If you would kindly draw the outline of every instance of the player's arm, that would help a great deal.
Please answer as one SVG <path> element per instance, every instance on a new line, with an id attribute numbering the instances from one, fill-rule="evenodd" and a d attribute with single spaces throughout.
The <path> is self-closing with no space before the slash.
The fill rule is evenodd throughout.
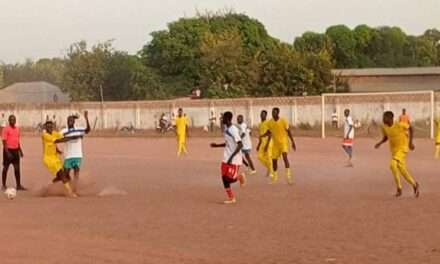
<path id="1" fill-rule="evenodd" d="M 289 128 L 286 129 L 289 139 L 291 140 L 293 150 L 296 151 L 296 144 L 292 134 Z"/>
<path id="2" fill-rule="evenodd" d="M 20 142 L 19 144 L 18 149 L 20 157 L 23 158 L 24 157 L 24 153 L 22 149 Z"/>
<path id="3" fill-rule="evenodd" d="M 209 145 L 213 148 L 224 148 L 226 145 L 226 143 L 222 143 L 218 144 L 216 143 L 212 143 Z"/>
<path id="4" fill-rule="evenodd" d="M 235 156 L 240 152 L 243 147 L 243 144 L 240 140 L 238 143 L 237 141 L 237 146 L 235 150 L 231 155 L 227 162 L 229 164 L 230 164 Z"/>
<path id="5" fill-rule="evenodd" d="M 258 152 L 261 146 L 262 140 L 262 139 L 260 136 L 258 139 L 258 143 L 256 149 Z"/>
<path id="6" fill-rule="evenodd" d="M 353 128 L 353 124 L 351 121 L 349 124 L 349 128 L 347 134 L 345 135 L 345 139 L 349 139 L 349 136 Z"/>
<path id="7" fill-rule="evenodd" d="M 382 140 L 378 142 L 375 146 L 376 150 L 377 149 L 384 143 L 388 141 L 388 138 L 385 134 L 383 130 L 383 136 Z"/>
<path id="8" fill-rule="evenodd" d="M 269 137 L 271 134 L 270 130 L 267 131 L 267 132 L 260 136 L 260 139 L 265 137 Z"/>
<path id="9" fill-rule="evenodd" d="M 410 150 L 414 150 L 415 148 L 415 144 L 414 146 L 413 140 L 414 132 L 412 126 L 410 125 L 408 129 L 409 135 L 409 148 Z"/>
<path id="10" fill-rule="evenodd" d="M 88 111 L 85 111 L 84 113 L 84 117 L 86 121 L 86 126 L 85 133 L 88 134 L 91 130 L 91 128 L 88 116 Z"/>
<path id="11" fill-rule="evenodd" d="M 54 144 L 55 143 L 56 144 L 63 143 L 79 139 L 83 138 L 83 136 L 74 136 L 70 137 L 65 137 L 55 140 Z"/>

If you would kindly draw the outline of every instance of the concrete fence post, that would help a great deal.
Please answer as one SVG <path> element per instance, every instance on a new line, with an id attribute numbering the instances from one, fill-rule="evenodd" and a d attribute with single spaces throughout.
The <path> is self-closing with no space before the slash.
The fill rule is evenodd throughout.
<path id="1" fill-rule="evenodd" d="M 141 127 L 141 118 L 140 107 L 139 103 L 136 102 L 135 105 L 135 128 L 140 129 Z"/>
<path id="2" fill-rule="evenodd" d="M 251 128 L 254 127 L 253 112 L 253 103 L 252 99 L 249 99 L 248 102 L 248 112 L 247 110 L 248 114 L 247 112 L 248 116 L 247 119 Z"/>

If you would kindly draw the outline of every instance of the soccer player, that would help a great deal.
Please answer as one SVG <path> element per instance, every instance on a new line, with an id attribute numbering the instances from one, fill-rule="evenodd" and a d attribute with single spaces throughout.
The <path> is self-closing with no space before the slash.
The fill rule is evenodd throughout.
<path id="1" fill-rule="evenodd" d="M 186 138 L 188 130 L 188 121 L 187 117 L 183 113 L 183 109 L 179 107 L 178 111 L 178 115 L 176 119 L 176 132 L 178 144 L 178 149 L 177 154 L 179 157 L 182 153 L 187 154 L 186 142 Z"/>
<path id="2" fill-rule="evenodd" d="M 9 125 L 3 128 L 2 132 L 3 150 L 3 160 L 2 183 L 2 187 L 5 191 L 7 188 L 6 183 L 8 170 L 11 164 L 13 165 L 16 182 L 16 189 L 19 191 L 24 191 L 28 190 L 21 185 L 21 181 L 20 160 L 24 157 L 20 142 L 20 129 L 16 125 L 16 118 L 14 115 L 10 115 L 8 119 Z"/>
<path id="3" fill-rule="evenodd" d="M 43 162 L 47 168 L 54 176 L 53 183 L 60 181 L 62 181 L 69 197 L 75 198 L 79 196 L 71 189 L 70 180 L 66 172 L 63 167 L 61 159 L 60 160 L 59 155 L 62 152 L 57 148 L 56 144 L 79 139 L 83 136 L 75 136 L 64 138 L 58 131 L 54 131 L 54 125 L 53 121 L 48 120 L 45 124 L 45 130 L 42 135 L 43 147 Z"/>
<path id="4" fill-rule="evenodd" d="M 273 108 L 272 113 L 272 119 L 268 123 L 269 131 L 262 137 L 266 137 L 270 135 L 273 141 L 272 156 L 272 164 L 273 168 L 272 179 L 272 183 L 277 182 L 278 178 L 278 160 L 281 156 L 283 158 L 286 170 L 286 176 L 288 184 L 293 184 L 292 173 L 290 169 L 290 163 L 288 158 L 289 146 L 289 137 L 291 142 L 293 151 L 296 151 L 296 145 L 293 137 L 290 131 L 288 121 L 285 119 L 280 117 L 280 108 Z"/>
<path id="5" fill-rule="evenodd" d="M 345 118 L 344 125 L 344 136 L 343 140 L 342 147 L 348 156 L 347 167 L 353 167 L 352 158 L 353 150 L 354 130 L 354 125 L 352 117 L 350 115 L 350 110 L 345 108 L 344 113 Z"/>
<path id="6" fill-rule="evenodd" d="M 65 141 L 64 156 L 64 169 L 66 170 L 66 174 L 70 179 L 70 171 L 73 170 L 74 172 L 74 176 L 73 187 L 75 192 L 79 178 L 80 170 L 83 156 L 82 143 L 82 137 L 78 137 L 89 133 L 91 129 L 88 117 L 88 111 L 84 111 L 84 116 L 86 123 L 86 127 L 76 127 L 75 122 L 79 117 L 75 115 L 70 115 L 67 119 L 67 128 L 63 129 L 61 132 L 64 138 L 74 137 L 77 139 Z"/>
<path id="7" fill-rule="evenodd" d="M 392 173 L 394 177 L 397 188 L 396 197 L 402 196 L 402 186 L 400 176 L 401 174 L 408 183 L 412 185 L 414 191 L 415 197 L 419 197 L 419 185 L 411 175 L 406 166 L 406 156 L 409 150 L 414 150 L 413 137 L 413 130 L 409 123 L 402 122 L 394 123 L 394 115 L 392 111 L 388 111 L 383 114 L 383 139 L 375 145 L 376 150 L 384 143 L 389 140 L 392 157 L 390 165 Z"/>
<path id="8" fill-rule="evenodd" d="M 272 141 L 270 135 L 266 137 L 261 137 L 264 135 L 269 131 L 267 116 L 267 112 L 266 110 L 262 110 L 260 114 L 261 122 L 259 126 L 259 141 L 257 147 L 258 154 L 258 158 L 263 165 L 267 168 L 267 177 L 271 177 L 273 172 L 272 159 L 272 145 L 273 147 Z"/>
<path id="9" fill-rule="evenodd" d="M 399 118 L 399 122 L 408 124 L 409 126 L 410 122 L 410 117 L 407 113 L 406 109 L 404 107 L 402 110 L 402 113 Z"/>
<path id="10" fill-rule="evenodd" d="M 243 173 L 239 174 L 239 169 L 243 159 L 242 157 L 241 150 L 243 146 L 242 139 L 240 136 L 239 129 L 232 124 L 233 116 L 232 112 L 225 112 L 223 115 L 223 123 L 225 126 L 224 134 L 224 138 L 225 142 L 220 144 L 212 143 L 211 146 L 212 148 L 224 147 L 224 157 L 221 166 L 221 172 L 223 184 L 228 198 L 224 203 L 227 204 L 232 204 L 236 203 L 236 199 L 234 194 L 231 188 L 231 184 L 236 182 L 238 180 L 241 186 L 245 184 L 246 179 Z"/>
<path id="11" fill-rule="evenodd" d="M 250 174 L 256 174 L 256 172 L 253 161 L 252 160 L 250 154 L 252 149 L 251 132 L 247 125 L 244 121 L 244 119 L 243 115 L 238 115 L 237 118 L 238 127 L 240 132 L 240 137 L 241 135 L 243 145 L 242 152 L 244 156 L 247 165 L 249 166 L 250 170 Z"/>

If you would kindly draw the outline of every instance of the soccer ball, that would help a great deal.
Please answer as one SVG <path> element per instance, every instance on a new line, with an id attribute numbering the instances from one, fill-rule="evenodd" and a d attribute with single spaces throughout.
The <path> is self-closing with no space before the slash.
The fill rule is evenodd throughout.
<path id="1" fill-rule="evenodd" d="M 4 193 L 7 198 L 7 199 L 12 200 L 17 196 L 17 192 L 15 188 L 7 188 Z"/>

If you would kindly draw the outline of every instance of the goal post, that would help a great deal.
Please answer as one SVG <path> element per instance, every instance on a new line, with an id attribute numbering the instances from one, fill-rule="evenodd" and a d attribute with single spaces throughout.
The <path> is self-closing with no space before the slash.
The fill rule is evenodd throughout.
<path id="1" fill-rule="evenodd" d="M 425 91 L 390 92 L 354 93 L 326 93 L 321 95 L 321 137 L 326 138 L 331 132 L 336 133 L 336 129 L 339 129 L 343 122 L 344 109 L 350 109 L 353 118 L 363 130 L 369 129 L 372 124 L 378 126 L 381 122 L 383 112 L 390 110 L 394 112 L 396 121 L 398 119 L 402 109 L 406 109 L 418 134 L 432 138 L 434 138 L 435 120 L 435 93 L 430 89 Z"/>

